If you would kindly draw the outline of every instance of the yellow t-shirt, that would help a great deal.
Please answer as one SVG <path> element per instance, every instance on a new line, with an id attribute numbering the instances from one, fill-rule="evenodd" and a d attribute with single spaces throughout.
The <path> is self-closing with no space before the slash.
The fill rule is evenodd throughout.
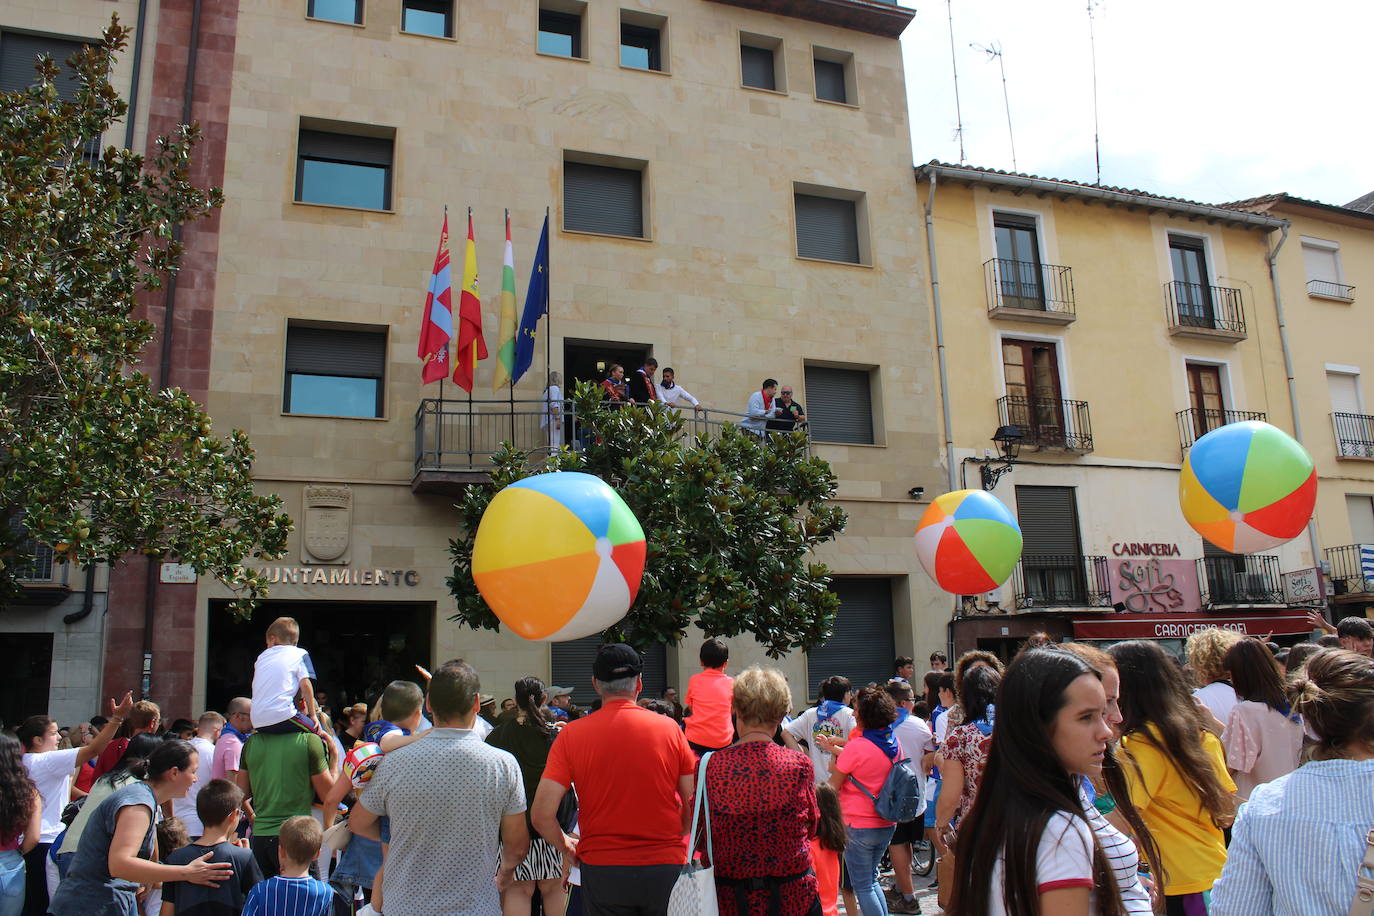
<path id="1" fill-rule="evenodd" d="M 1174 895 L 1204 892 L 1211 889 L 1226 862 L 1226 850 L 1222 831 L 1213 824 L 1211 817 L 1203 808 L 1200 798 L 1162 750 L 1143 735 L 1122 738 L 1121 749 L 1139 765 L 1139 774 L 1129 759 L 1122 760 L 1130 797 L 1150 831 L 1162 857 L 1167 880 L 1163 893 Z M 1226 767 L 1222 745 L 1211 732 L 1202 732 L 1203 746 L 1223 787 L 1234 794 L 1236 787 Z M 1157 739 L 1154 725 L 1147 726 L 1149 736 Z"/>

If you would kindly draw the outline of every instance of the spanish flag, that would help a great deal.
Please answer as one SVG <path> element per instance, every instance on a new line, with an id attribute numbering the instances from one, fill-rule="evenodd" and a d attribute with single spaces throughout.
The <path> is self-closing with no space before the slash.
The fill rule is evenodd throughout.
<path id="1" fill-rule="evenodd" d="M 469 208 L 469 221 L 465 252 L 462 287 L 460 296 L 458 340 L 453 381 L 470 394 L 473 388 L 476 362 L 489 357 L 482 333 L 482 319 L 475 245 L 471 212 Z"/>
<path id="2" fill-rule="evenodd" d="M 494 393 L 507 384 L 513 385 L 513 374 L 517 317 L 516 312 L 515 274 L 509 212 L 506 212 L 506 235 L 500 301 L 498 349 L 492 387 Z"/>

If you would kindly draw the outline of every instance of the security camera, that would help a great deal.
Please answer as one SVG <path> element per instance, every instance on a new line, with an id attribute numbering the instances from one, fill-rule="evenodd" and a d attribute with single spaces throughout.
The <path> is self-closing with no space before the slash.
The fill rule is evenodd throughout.
<path id="1" fill-rule="evenodd" d="M 924 487 L 917 486 L 909 489 L 908 494 L 914 500 L 918 500 L 922 498 L 925 492 Z"/>

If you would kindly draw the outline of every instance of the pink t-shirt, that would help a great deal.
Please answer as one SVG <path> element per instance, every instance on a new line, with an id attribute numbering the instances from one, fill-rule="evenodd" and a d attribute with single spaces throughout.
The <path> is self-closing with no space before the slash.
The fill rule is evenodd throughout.
<path id="1" fill-rule="evenodd" d="M 226 772 L 237 771 L 240 767 L 240 760 L 243 744 L 237 736 L 226 730 L 221 733 L 215 744 L 212 761 L 211 778 L 216 779 L 225 778 Z"/>
<path id="2" fill-rule="evenodd" d="M 874 795 L 878 795 L 894 762 L 871 740 L 855 735 L 845 746 L 837 758 L 834 767 L 835 771 L 851 775 Z M 848 827 L 872 828 L 893 826 L 894 822 L 884 819 L 877 814 L 873 801 L 846 778 L 840 792 L 840 801 L 843 818 Z"/>

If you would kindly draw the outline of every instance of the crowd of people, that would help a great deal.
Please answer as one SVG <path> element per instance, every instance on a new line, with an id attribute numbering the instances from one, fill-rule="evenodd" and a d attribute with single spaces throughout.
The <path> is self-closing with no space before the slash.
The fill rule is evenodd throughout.
<path id="1" fill-rule="evenodd" d="M 373 704 L 346 707 L 331 724 L 294 620 L 281 617 L 270 625 L 249 696 L 164 730 L 158 706 L 126 696 L 102 717 L 66 731 L 41 714 L 0 735 L 0 916 L 339 916 L 356 912 L 394 916 L 664 913 L 688 863 L 711 865 L 718 910 L 724 916 L 836 916 L 877 916 L 922 912 L 912 884 L 913 846 L 930 842 L 939 853 L 937 888 L 947 914 L 1334 916 L 1349 911 L 1374 814 L 1374 631 L 1363 617 L 1343 620 L 1323 642 L 1284 648 L 1225 629 L 1192 633 L 1179 660 L 1151 640 L 1102 646 L 1033 639 L 1009 662 L 982 650 L 948 661 L 938 652 L 919 681 L 911 657 L 898 657 L 888 681 L 858 686 L 837 673 L 820 681 L 815 705 L 795 710 L 793 687 L 779 670 L 754 666 L 732 677 L 727 643 L 708 638 L 684 695 L 643 696 L 643 659 L 627 644 L 604 644 L 589 671 L 597 700 L 585 711 L 572 703 L 571 690 L 525 676 L 499 706 L 470 663 L 456 659 L 387 685 Z M 884 859 L 894 868 L 892 887 L 878 881 Z"/>

